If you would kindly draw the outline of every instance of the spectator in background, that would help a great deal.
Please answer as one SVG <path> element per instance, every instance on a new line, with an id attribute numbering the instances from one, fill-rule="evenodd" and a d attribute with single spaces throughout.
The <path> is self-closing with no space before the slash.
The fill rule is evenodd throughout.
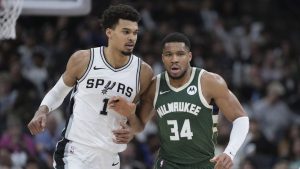
<path id="1" fill-rule="evenodd" d="M 291 147 L 292 149 L 291 156 L 291 162 L 289 167 L 291 168 L 289 169 L 299 169 L 300 167 L 300 137 L 295 138 L 293 141 L 292 139 L 292 143 Z"/>
<path id="2" fill-rule="evenodd" d="M 17 98 L 17 91 L 12 89 L 12 83 L 11 78 L 9 74 L 4 72 L 1 72 L 0 75 L 0 134 L 2 133 L 5 127 L 6 122 L 7 114 L 12 110 Z"/>
<path id="3" fill-rule="evenodd" d="M 11 78 L 12 88 L 16 92 L 17 96 L 16 100 L 14 104 L 14 108 L 12 113 L 17 116 L 21 120 L 22 124 L 26 124 L 30 119 L 32 115 L 33 114 L 27 113 L 27 112 L 32 110 L 32 112 L 37 105 L 39 98 L 38 92 L 35 87 L 33 83 L 24 77 L 22 73 L 22 66 L 19 59 L 17 57 L 17 59 L 10 63 L 10 68 L 9 73 Z"/>
<path id="4" fill-rule="evenodd" d="M 11 79 L 10 75 L 8 73 L 2 72 L 0 75 L 0 110 L 1 114 L 11 109 L 15 101 L 16 97 L 16 93 L 12 92 L 12 88 Z"/>
<path id="5" fill-rule="evenodd" d="M 299 120 L 299 116 L 292 113 L 288 106 L 281 98 L 284 93 L 284 89 L 282 85 L 277 81 L 273 81 L 268 85 L 267 90 L 266 96 L 258 101 L 253 103 L 253 114 L 251 116 L 256 119 L 261 127 L 263 133 L 270 142 L 277 144 L 279 140 L 283 137 L 284 132 L 290 124 L 293 124 L 293 121 Z"/>
<path id="6" fill-rule="evenodd" d="M 36 35 L 35 35 L 33 30 L 29 30 L 23 34 L 24 38 L 24 43 L 18 47 L 18 53 L 19 53 L 21 57 L 20 59 L 22 67 L 21 68 L 25 70 L 32 67 L 33 66 L 33 62 L 32 55 L 34 51 L 37 47 L 37 39 Z"/>
<path id="7" fill-rule="evenodd" d="M 48 72 L 45 63 L 45 56 L 43 52 L 41 51 L 34 51 L 32 55 L 32 59 L 33 65 L 29 68 L 24 70 L 23 72 L 24 76 L 34 84 L 37 89 L 39 96 L 39 98 L 42 98 L 46 91 L 46 84 L 48 77 Z"/>
<path id="8" fill-rule="evenodd" d="M 120 169 L 146 169 L 146 166 L 138 160 L 136 159 L 141 158 L 137 156 L 139 156 L 139 153 L 136 146 L 135 146 L 133 142 L 129 142 L 131 143 L 128 143 L 126 150 L 120 153 L 120 157 L 122 165 L 122 168 Z"/>
<path id="9" fill-rule="evenodd" d="M 251 158 L 247 158 L 245 159 L 241 162 L 240 167 L 239 169 L 258 169 L 254 162 L 253 162 Z"/>
<path id="10" fill-rule="evenodd" d="M 40 166 L 38 162 L 35 158 L 31 158 L 29 159 L 28 159 L 26 164 L 24 168 L 25 169 L 47 169 L 43 167 L 44 168 L 40 167 Z"/>
<path id="11" fill-rule="evenodd" d="M 0 148 L 0 168 L 3 169 L 11 169 L 13 165 L 12 163 L 11 156 L 10 152 L 6 149 L 2 148 Z"/>
<path id="12" fill-rule="evenodd" d="M 276 145 L 267 140 L 267 139 L 261 130 L 262 130 L 256 119 L 250 119 L 250 125 L 249 132 L 245 140 L 245 141 L 237 155 L 236 154 L 234 169 L 238 169 L 239 165 L 245 160 L 250 157 L 253 164 L 254 163 L 260 166 L 265 166 L 268 168 L 272 166 L 272 160 L 275 156 L 277 152 L 276 151 Z"/>
<path id="13" fill-rule="evenodd" d="M 273 169 L 291 169 L 293 168 L 289 168 L 289 164 L 287 160 L 282 160 L 278 161 L 274 166 Z M 294 169 L 299 169 L 297 168 L 296 168 Z"/>
<path id="14" fill-rule="evenodd" d="M 35 157 L 37 155 L 36 150 L 35 144 L 33 138 L 29 135 L 27 134 L 22 131 L 22 126 L 21 121 L 17 118 L 12 116 L 8 116 L 7 123 L 7 128 L 0 139 L 0 149 L 2 149 L 6 150 L 10 153 L 10 157 L 12 161 L 12 165 L 15 167 L 24 167 L 26 164 L 27 159 L 31 157 Z"/>

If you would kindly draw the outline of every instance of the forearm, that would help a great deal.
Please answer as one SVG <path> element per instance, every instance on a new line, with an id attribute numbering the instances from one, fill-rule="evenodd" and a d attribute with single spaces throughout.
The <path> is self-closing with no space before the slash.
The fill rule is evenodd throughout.
<path id="1" fill-rule="evenodd" d="M 243 143 L 247 135 L 249 128 L 249 118 L 245 116 L 237 118 L 233 121 L 233 125 L 230 136 L 229 142 L 224 152 L 225 153 L 231 157 L 232 160 Z"/>
<path id="2" fill-rule="evenodd" d="M 140 118 L 135 115 L 137 114 L 134 114 L 132 115 L 128 117 L 127 116 L 129 123 L 129 124 L 135 134 L 136 134 L 144 130 L 145 125 L 141 120 Z"/>
<path id="3" fill-rule="evenodd" d="M 40 107 L 46 106 L 48 108 L 48 112 L 50 112 L 54 110 L 60 106 L 64 100 L 64 99 L 70 91 L 73 88 L 68 86 L 63 82 L 63 78 L 61 77 L 54 87 L 48 92 L 41 103 Z"/>

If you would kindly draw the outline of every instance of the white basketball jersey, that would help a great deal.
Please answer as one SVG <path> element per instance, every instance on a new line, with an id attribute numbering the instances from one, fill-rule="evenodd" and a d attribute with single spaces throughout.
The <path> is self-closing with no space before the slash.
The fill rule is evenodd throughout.
<path id="1" fill-rule="evenodd" d="M 122 116 L 107 109 L 108 99 L 113 96 L 120 96 L 125 97 L 128 101 L 132 102 L 139 91 L 139 80 L 141 64 L 141 59 L 133 55 L 129 56 L 129 60 L 127 64 L 120 68 L 116 69 L 111 66 L 106 60 L 104 54 L 104 47 L 99 47 L 97 48 L 92 48 L 91 51 L 90 63 L 84 75 L 77 83 L 73 90 L 71 98 L 71 105 L 70 118 L 67 124 L 65 135 L 66 139 L 89 146 L 96 147 L 112 152 L 120 152 L 126 149 L 126 144 L 115 144 L 113 141 L 113 137 L 112 130 L 120 128 L 120 123 L 127 121 L 126 117 Z"/>

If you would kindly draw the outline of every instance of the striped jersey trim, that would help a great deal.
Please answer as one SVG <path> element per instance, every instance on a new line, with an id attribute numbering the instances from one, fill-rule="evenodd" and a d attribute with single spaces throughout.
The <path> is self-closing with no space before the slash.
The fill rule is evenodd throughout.
<path id="1" fill-rule="evenodd" d="M 69 107 L 69 117 L 67 121 L 66 122 L 64 130 L 62 132 L 62 140 L 61 140 L 57 143 L 55 152 L 54 153 L 53 158 L 55 165 L 55 169 L 65 169 L 65 165 L 66 165 L 63 159 L 64 157 L 65 150 L 66 146 L 69 141 L 70 140 L 66 139 L 66 135 L 68 134 L 70 127 L 72 124 L 73 117 L 73 113 L 75 102 L 75 96 L 78 91 L 78 82 L 73 89 L 73 91 L 71 95 Z"/>
<path id="2" fill-rule="evenodd" d="M 139 93 L 140 89 L 140 80 L 141 68 L 142 62 L 140 58 L 138 58 L 138 63 L 136 77 L 136 93 Z"/>
<path id="3" fill-rule="evenodd" d="M 172 86 L 170 83 L 170 81 L 169 76 L 167 72 L 165 72 L 165 77 L 167 84 L 171 90 L 176 91 L 174 92 L 179 92 L 186 88 L 189 84 L 190 85 L 191 82 L 193 81 L 196 70 L 197 69 L 192 67 L 192 70 L 190 78 L 185 84 L 180 87 L 177 88 Z"/>
<path id="4" fill-rule="evenodd" d="M 65 137 L 69 136 L 68 135 L 73 122 L 73 117 L 74 119 L 73 113 L 75 105 L 76 99 L 75 101 L 75 96 L 78 92 L 79 83 L 77 83 L 74 88 L 70 98 L 69 111 L 69 118 L 66 124 L 65 129 L 62 135 Z"/>
<path id="5" fill-rule="evenodd" d="M 156 83 L 155 96 L 153 102 L 153 107 L 155 107 L 157 101 L 159 89 L 160 85 L 161 75 L 162 74 L 157 75 L 156 79 Z"/>
<path id="6" fill-rule="evenodd" d="M 203 105 L 208 108 L 213 109 L 213 106 L 208 103 L 203 95 L 202 90 L 201 81 L 201 77 L 205 71 L 206 70 L 202 69 L 201 70 L 198 77 L 198 87 L 199 93 L 198 91 L 200 99 Z"/>
<path id="7" fill-rule="evenodd" d="M 85 79 L 89 72 L 93 64 L 94 58 L 94 49 L 92 49 L 94 48 L 90 49 L 90 58 L 88 66 L 86 69 L 85 73 L 84 74 L 78 81 L 79 83 L 83 81 Z"/>
<path id="8" fill-rule="evenodd" d="M 58 142 L 56 148 L 55 153 L 54 151 L 53 159 L 55 164 L 54 168 L 57 169 L 65 169 L 65 163 L 63 159 L 64 158 L 65 150 L 66 146 L 69 141 L 68 139 L 64 138 Z"/>

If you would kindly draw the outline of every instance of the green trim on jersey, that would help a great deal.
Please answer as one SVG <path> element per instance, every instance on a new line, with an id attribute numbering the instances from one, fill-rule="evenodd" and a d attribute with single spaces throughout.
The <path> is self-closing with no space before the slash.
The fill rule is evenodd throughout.
<path id="1" fill-rule="evenodd" d="M 161 148 L 159 152 L 159 157 L 168 161 L 180 164 L 193 164 L 201 162 L 207 163 L 214 155 L 214 144 L 216 128 L 217 116 L 212 114 L 212 106 L 207 103 L 202 94 L 202 91 L 200 83 L 200 78 L 204 70 L 196 68 L 192 68 L 192 73 L 190 79 L 186 84 L 179 88 L 175 88 L 170 85 L 168 74 L 164 72 L 157 76 L 156 94 L 155 95 L 154 106 L 157 112 L 159 130 L 159 134 L 161 141 Z"/>

